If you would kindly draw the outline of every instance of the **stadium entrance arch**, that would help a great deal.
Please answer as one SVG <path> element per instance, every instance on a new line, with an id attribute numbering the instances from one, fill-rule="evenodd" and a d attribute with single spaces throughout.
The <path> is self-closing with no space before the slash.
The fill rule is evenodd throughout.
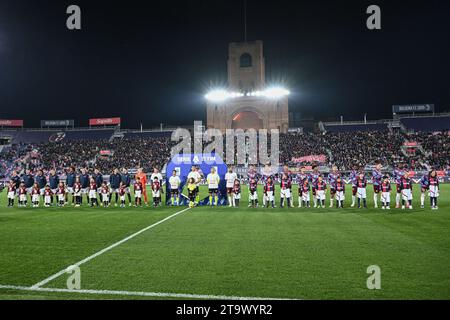
<path id="1" fill-rule="evenodd" d="M 232 118 L 232 122 L 231 127 L 233 129 L 244 129 L 242 130 L 253 129 L 257 130 L 265 128 L 264 127 L 264 123 L 263 119 L 259 116 L 259 114 L 253 111 L 247 110 L 236 113 Z"/>
<path id="2" fill-rule="evenodd" d="M 180 190 L 181 190 L 180 199 L 180 204 L 187 205 L 189 202 L 187 196 L 182 194 L 187 182 L 187 178 L 192 166 L 196 166 L 199 170 L 204 180 L 210 172 L 212 167 L 216 167 L 216 171 L 220 178 L 219 191 L 219 198 L 218 205 L 228 205 L 227 200 L 225 176 L 227 170 L 227 166 L 219 156 L 214 154 L 180 154 L 173 156 L 173 157 L 166 167 L 166 204 L 170 204 L 170 190 L 169 179 L 172 174 L 173 170 L 175 170 L 181 181 Z M 199 205 L 209 205 L 209 198 L 208 196 L 200 200 Z"/>

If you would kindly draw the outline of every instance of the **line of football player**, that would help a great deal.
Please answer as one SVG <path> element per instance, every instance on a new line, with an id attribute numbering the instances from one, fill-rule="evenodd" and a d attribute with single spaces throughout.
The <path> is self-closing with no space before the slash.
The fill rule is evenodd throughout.
<path id="1" fill-rule="evenodd" d="M 106 183 L 100 173 L 96 171 L 90 176 L 83 168 L 80 175 L 75 175 L 74 170 L 67 175 L 67 184 L 61 181 L 54 171 L 50 172 L 48 185 L 42 181 L 42 172 L 38 172 L 31 185 L 27 179 L 29 172 L 21 178 L 13 174 L 7 188 L 8 207 L 12 207 L 17 197 L 19 206 L 27 206 L 30 197 L 32 207 L 39 207 L 42 199 L 45 208 L 52 205 L 63 206 L 69 204 L 69 195 L 71 195 L 72 205 L 78 207 L 82 205 L 84 197 L 90 206 L 111 206 L 113 193 L 115 197 L 115 205 L 125 207 L 127 200 L 129 206 L 142 206 L 142 197 L 147 205 L 147 194 L 145 174 L 135 176 L 134 181 L 124 168 L 121 174 L 117 169 L 110 175 L 110 182 Z M 354 169 L 350 174 L 350 181 L 346 181 L 334 166 L 326 179 L 319 171 L 317 166 L 313 166 L 311 173 L 306 173 L 304 166 L 296 176 L 298 185 L 298 207 L 307 207 L 324 208 L 328 189 L 329 189 L 329 207 L 343 208 L 345 200 L 347 182 L 351 182 L 352 198 L 351 207 L 367 208 L 367 179 L 365 173 Z M 249 207 L 259 207 L 258 186 L 263 183 L 262 206 L 275 208 L 275 192 L 279 189 L 280 207 L 293 207 L 295 202 L 292 188 L 294 176 L 286 167 L 277 180 L 272 174 L 259 175 L 253 166 L 249 168 L 248 174 Z M 396 186 L 395 208 L 412 209 L 413 191 L 413 182 L 407 170 L 396 168 L 392 176 Z M 380 199 L 382 209 L 391 209 L 391 178 L 381 173 L 381 165 L 377 163 L 372 173 L 373 195 L 374 208 L 378 208 L 378 202 Z M 426 192 L 429 196 L 431 209 L 438 209 L 439 181 L 436 171 L 432 170 L 420 179 L 421 196 L 420 205 L 424 209 Z M 241 183 L 231 166 L 225 176 L 228 202 L 230 207 L 238 207 L 241 199 Z M 187 177 L 187 184 L 189 206 L 193 207 L 199 203 L 199 187 L 202 181 L 202 175 L 194 165 Z M 175 170 L 168 180 L 170 204 L 176 206 L 182 204 L 181 181 Z M 213 167 L 206 178 L 209 191 L 209 205 L 218 206 L 220 178 Z M 163 183 L 161 174 L 155 170 L 151 177 L 150 186 L 154 207 L 162 205 Z"/>

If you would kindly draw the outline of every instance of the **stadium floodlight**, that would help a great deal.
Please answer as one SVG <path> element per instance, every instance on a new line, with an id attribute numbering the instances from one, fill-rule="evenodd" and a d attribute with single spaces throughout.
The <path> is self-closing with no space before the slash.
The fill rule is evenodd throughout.
<path id="1" fill-rule="evenodd" d="M 290 93 L 287 89 L 280 87 L 273 87 L 266 89 L 263 93 L 263 94 L 266 98 L 273 99 L 279 99 L 290 94 Z"/>
<path id="2" fill-rule="evenodd" d="M 220 102 L 224 101 L 228 98 L 230 97 L 230 93 L 223 89 L 217 89 L 211 91 L 205 95 L 205 98 L 210 101 L 215 102 Z"/>

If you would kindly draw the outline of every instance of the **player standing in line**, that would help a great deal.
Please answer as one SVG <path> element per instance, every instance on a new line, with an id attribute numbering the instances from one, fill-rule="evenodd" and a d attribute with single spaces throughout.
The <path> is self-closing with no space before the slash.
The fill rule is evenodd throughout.
<path id="1" fill-rule="evenodd" d="M 80 177 L 76 177 L 75 180 L 75 182 L 73 188 L 73 197 L 75 201 L 75 207 L 80 207 L 82 203 L 82 197 L 83 189 L 80 181 Z"/>
<path id="2" fill-rule="evenodd" d="M 110 191 L 108 186 L 106 182 L 104 181 L 103 181 L 101 186 L 100 191 L 101 196 L 102 204 L 105 208 L 109 207 L 110 203 L 109 201 L 110 197 Z"/>
<path id="3" fill-rule="evenodd" d="M 424 205 L 426 193 L 429 189 L 429 174 L 423 176 L 420 181 L 421 189 L 421 199 L 420 197 L 421 204 L 421 208 L 424 208 Z"/>
<path id="4" fill-rule="evenodd" d="M 17 173 L 16 171 L 13 171 L 11 175 L 10 180 L 12 180 L 14 184 L 16 189 L 15 190 L 17 196 L 20 186 L 21 182 L 22 182 L 20 177 Z"/>
<path id="5" fill-rule="evenodd" d="M 153 205 L 154 207 L 158 207 L 160 205 L 161 201 L 161 192 L 162 194 L 161 184 L 159 178 L 156 176 L 154 176 L 153 181 L 151 187 L 152 191 Z"/>
<path id="6" fill-rule="evenodd" d="M 229 207 L 233 206 L 233 198 L 232 200 L 233 194 L 233 189 L 235 182 L 237 178 L 237 174 L 233 172 L 233 169 L 231 165 L 228 169 L 227 173 L 225 175 L 226 186 L 228 199 Z"/>
<path id="7" fill-rule="evenodd" d="M 102 192 L 102 188 L 104 180 L 102 175 L 99 170 L 100 169 L 95 168 L 94 170 L 94 174 L 92 175 L 92 179 L 93 177 L 95 181 L 98 189 L 97 190 L 98 195 L 100 199 L 100 205 L 103 206 Z"/>
<path id="8" fill-rule="evenodd" d="M 302 207 L 302 205 L 305 207 L 310 208 L 310 184 L 309 179 L 304 179 L 301 185 L 299 185 L 299 191 L 301 188 L 301 198 L 299 201 L 299 207 Z"/>
<path id="9" fill-rule="evenodd" d="M 258 206 L 258 195 L 257 193 L 258 183 L 256 178 L 251 178 L 253 179 L 249 180 L 249 193 L 250 203 L 253 208 L 259 207 Z"/>
<path id="10" fill-rule="evenodd" d="M 196 200 L 197 194 L 196 196 L 197 185 L 194 177 L 190 177 L 189 179 L 188 177 L 188 182 L 187 186 L 189 202 L 189 207 L 192 208 L 196 205 Z"/>
<path id="11" fill-rule="evenodd" d="M 216 168 L 212 167 L 210 173 L 207 177 L 207 181 L 209 190 L 209 202 L 210 206 L 217 206 L 218 204 L 218 190 L 220 181 L 220 177 L 219 176 L 216 172 Z"/>
<path id="12" fill-rule="evenodd" d="M 181 183 L 181 181 L 178 175 L 176 170 L 172 170 L 172 175 L 169 179 L 170 193 L 171 201 L 171 205 L 176 206 L 180 205 L 179 204 L 179 190 Z"/>
<path id="13" fill-rule="evenodd" d="M 161 193 L 163 189 L 163 177 L 161 173 L 159 172 L 158 168 L 155 167 L 153 170 L 153 172 L 150 177 L 150 181 L 153 183 L 156 177 L 158 180 L 160 185 Z M 158 205 L 162 205 L 162 202 L 160 197 L 158 204 Z"/>
<path id="14" fill-rule="evenodd" d="M 325 181 L 324 180 L 322 175 L 319 175 L 317 179 L 317 182 L 315 187 L 316 193 L 316 197 L 317 207 L 325 208 L 326 192 L 327 186 Z"/>
<path id="15" fill-rule="evenodd" d="M 46 185 L 44 191 L 44 207 L 50 207 L 51 205 L 52 200 L 53 196 L 53 193 L 49 185 Z"/>
<path id="16" fill-rule="evenodd" d="M 126 168 L 122 168 L 121 179 L 121 184 L 123 185 L 125 193 L 127 196 L 129 204 L 129 206 L 132 206 L 131 191 L 130 187 L 131 185 L 131 177 Z M 124 205 L 126 204 L 124 203 L 123 203 Z"/>
<path id="17" fill-rule="evenodd" d="M 232 199 L 233 203 L 233 207 L 239 207 L 239 203 L 241 198 L 241 189 L 240 182 L 237 178 L 234 183 L 233 190 L 233 197 Z"/>
<path id="18" fill-rule="evenodd" d="M 189 173 L 187 177 L 188 181 L 192 179 L 193 179 L 196 186 L 195 194 L 195 204 L 196 206 L 199 202 L 199 186 L 201 182 L 201 176 L 195 165 L 193 165 L 191 166 L 191 170 Z"/>
<path id="19" fill-rule="evenodd" d="M 60 182 L 58 186 L 57 194 L 58 200 L 58 206 L 61 207 L 65 205 L 66 195 L 66 190 L 65 186 L 63 182 Z"/>
<path id="20" fill-rule="evenodd" d="M 390 197 L 391 187 L 391 183 L 388 176 L 384 176 L 380 187 L 381 191 L 381 195 L 382 209 L 390 210 Z"/>
<path id="21" fill-rule="evenodd" d="M 367 199 L 366 201 L 367 196 L 366 189 L 367 185 L 367 181 L 364 173 L 362 172 L 358 175 L 356 183 L 357 188 L 358 208 L 361 208 L 361 200 L 362 198 L 364 208 L 367 209 Z"/>
<path id="22" fill-rule="evenodd" d="M 273 181 L 272 173 L 272 169 L 270 165 L 270 163 L 266 163 L 261 173 L 261 182 L 265 185 L 269 177 L 271 177 Z M 266 204 L 267 198 L 264 192 L 263 195 L 263 201 L 262 206 L 266 208 Z"/>
<path id="23" fill-rule="evenodd" d="M 375 167 L 373 171 L 372 172 L 372 179 L 374 194 L 373 193 L 374 204 L 374 208 L 378 208 L 378 195 L 380 192 L 380 188 L 382 177 L 381 169 L 382 167 L 381 162 L 377 160 L 375 163 Z"/>
<path id="24" fill-rule="evenodd" d="M 294 207 L 294 202 L 292 190 L 293 175 L 292 172 L 287 165 L 284 165 L 283 168 L 283 175 L 284 173 L 289 181 L 289 186 L 290 184 L 289 190 L 290 188 L 290 194 L 289 192 L 290 197 L 289 199 L 290 203 L 289 207 Z"/>
<path id="25" fill-rule="evenodd" d="M 396 208 L 400 208 L 400 201 L 402 197 L 401 184 L 401 182 L 405 172 L 405 167 L 401 164 L 399 164 L 397 168 L 394 169 L 393 176 L 396 182 Z"/>
<path id="26" fill-rule="evenodd" d="M 349 177 L 352 184 L 352 200 L 351 207 L 354 207 L 356 202 L 357 190 L 357 184 L 358 174 L 357 167 L 358 166 L 354 165 Z"/>
<path id="27" fill-rule="evenodd" d="M 275 208 L 274 197 L 275 199 L 275 185 L 272 179 L 272 177 L 268 177 L 266 181 L 265 180 L 264 190 L 264 194 L 266 198 L 266 206 L 264 207 L 268 208 L 270 203 L 272 208 Z"/>
<path id="28" fill-rule="evenodd" d="M 97 185 L 94 178 L 91 178 L 90 181 L 89 189 L 88 194 L 90 201 L 90 206 L 93 207 L 94 205 L 98 207 L 99 205 L 97 195 L 97 189 L 98 191 Z"/>
<path id="29" fill-rule="evenodd" d="M 249 186 L 249 202 L 248 207 L 251 207 L 252 205 L 252 201 L 254 201 L 254 196 L 250 191 L 250 181 L 255 180 L 257 186 L 258 176 L 257 171 L 253 165 L 250 165 L 248 171 L 247 170 L 247 175 Z M 257 197 L 257 190 L 256 193 L 256 204 L 258 200 Z"/>
<path id="30" fill-rule="evenodd" d="M 291 186 L 292 186 L 291 182 L 286 173 L 282 173 L 282 175 L 280 183 L 280 207 L 282 208 L 284 207 L 284 203 L 285 199 L 287 203 L 287 207 L 290 208 L 292 207 L 291 198 Z"/>
<path id="31" fill-rule="evenodd" d="M 127 193 L 125 185 L 126 184 L 122 181 L 121 181 L 119 189 L 119 197 L 121 202 L 120 207 L 123 208 L 125 207 L 125 197 Z M 131 205 L 131 201 L 129 201 L 129 205 Z M 128 194 L 129 196 L 129 193 Z"/>
<path id="32" fill-rule="evenodd" d="M 25 186 L 27 194 L 29 194 L 30 195 L 30 199 L 31 201 L 31 196 L 32 191 L 35 181 L 34 177 L 30 169 L 27 169 L 25 173 L 22 177 L 22 180 Z"/>
<path id="33" fill-rule="evenodd" d="M 333 201 L 335 197 L 336 191 L 335 187 L 337 179 L 340 177 L 340 172 L 339 174 L 337 166 L 333 165 L 332 169 L 328 176 L 328 182 L 330 186 L 330 203 L 329 207 L 332 208 L 333 206 Z"/>
<path id="34" fill-rule="evenodd" d="M 32 187 L 31 196 L 32 206 L 35 207 L 39 207 L 40 198 L 41 194 L 39 187 L 37 183 L 35 183 L 33 189 Z"/>
<path id="35" fill-rule="evenodd" d="M 400 189 L 402 197 L 402 209 L 405 209 L 406 204 L 406 208 L 413 209 L 412 204 L 412 198 L 413 200 L 412 191 L 412 181 L 409 177 L 409 172 L 405 172 L 400 182 Z"/>
<path id="36" fill-rule="evenodd" d="M 53 167 L 50 171 L 49 178 L 49 183 L 51 191 L 52 191 L 51 202 L 53 205 L 53 199 L 54 201 L 53 195 L 57 195 L 59 183 L 60 181 L 59 177 L 56 173 L 56 171 Z M 56 200 L 55 202 L 57 202 Z"/>
<path id="37" fill-rule="evenodd" d="M 112 203 L 112 195 L 115 194 L 115 206 L 118 206 L 118 195 L 121 179 L 121 174 L 120 174 L 118 169 L 116 168 L 114 168 L 113 172 L 110 176 L 110 189 L 111 187 L 110 193 L 110 197 L 109 202 Z"/>
<path id="38" fill-rule="evenodd" d="M 12 207 L 14 206 L 14 202 L 16 195 L 16 186 L 13 180 L 10 180 L 7 189 L 8 207 Z"/>
<path id="39" fill-rule="evenodd" d="M 88 206 L 90 202 L 89 193 L 89 188 L 90 180 L 88 172 L 86 168 L 82 168 L 81 171 L 81 173 L 79 177 L 79 181 L 81 185 L 81 193 L 82 193 L 80 205 L 82 204 L 82 196 L 85 195 L 86 195 L 87 201 Z"/>
<path id="40" fill-rule="evenodd" d="M 340 175 L 338 176 L 337 177 L 334 186 L 335 193 L 336 203 L 337 208 L 344 208 L 345 194 L 345 183 L 341 177 Z"/>
<path id="41" fill-rule="evenodd" d="M 27 205 L 27 190 L 24 183 L 21 183 L 19 187 L 18 193 L 19 201 L 19 207 L 26 207 Z"/>
<path id="42" fill-rule="evenodd" d="M 142 198 L 143 186 L 142 182 L 141 182 L 139 177 L 136 177 L 135 184 L 134 182 L 134 187 L 135 207 L 140 206 L 142 206 Z"/>
<path id="43" fill-rule="evenodd" d="M 139 178 L 140 184 L 141 182 L 142 188 L 141 193 L 143 194 L 145 205 L 148 206 L 147 186 L 147 176 L 143 169 L 144 168 L 138 168 L 137 173 L 135 179 Z"/>
<path id="44" fill-rule="evenodd" d="M 301 208 L 304 201 L 303 198 L 303 192 L 304 188 L 303 188 L 305 180 L 307 181 L 308 189 L 308 203 L 309 201 L 309 188 L 310 190 L 309 183 L 310 178 L 309 176 L 306 172 L 306 170 L 304 166 L 303 165 L 300 169 L 300 171 L 297 176 L 298 188 L 298 200 L 299 202 L 298 207 Z"/>
<path id="45" fill-rule="evenodd" d="M 436 170 L 432 170 L 429 174 L 429 179 L 428 177 L 429 185 L 429 192 L 431 209 L 433 210 L 437 210 L 438 208 L 439 187 L 439 181 L 438 176 Z"/>
<path id="46" fill-rule="evenodd" d="M 74 194 L 74 186 L 76 178 L 75 169 L 72 165 L 68 170 L 66 174 L 66 184 L 67 188 L 66 199 L 66 203 L 68 203 L 68 195 L 70 194 L 72 197 L 72 207 L 75 203 Z"/>
<path id="47" fill-rule="evenodd" d="M 319 181 L 319 177 L 321 176 L 318 166 L 316 164 L 312 166 L 312 173 L 310 174 L 311 182 L 312 195 L 313 199 L 314 207 L 315 209 L 317 207 L 318 203 L 320 203 L 319 199 L 317 199 L 317 193 L 316 193 L 318 181 Z"/>

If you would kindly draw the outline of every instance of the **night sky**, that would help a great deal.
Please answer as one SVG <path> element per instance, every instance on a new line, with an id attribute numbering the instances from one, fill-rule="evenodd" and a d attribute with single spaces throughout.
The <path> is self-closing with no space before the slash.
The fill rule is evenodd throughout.
<path id="1" fill-rule="evenodd" d="M 156 127 L 160 122 L 170 125 L 191 124 L 193 119 L 206 119 L 204 95 L 210 87 L 223 85 L 227 78 L 226 68 L 228 42 L 243 41 L 243 0 L 135 1 L 43 1 L 0 0 L 0 119 L 24 119 L 27 127 L 37 127 L 40 119 L 75 119 L 78 126 L 87 126 L 88 117 L 122 116 L 124 127 L 137 128 L 142 121 L 144 127 Z M 362 119 L 364 112 L 370 119 L 390 117 L 392 104 L 410 104 L 435 103 L 438 112 L 450 111 L 450 0 L 421 1 L 419 5 L 412 1 L 276 1 L 248 0 L 248 40 L 264 40 L 268 84 L 285 82 L 291 91 L 290 111 L 318 119 L 337 119 L 341 114 L 347 119 Z M 366 27 L 366 7 L 371 4 L 379 4 L 382 11 L 382 31 L 369 31 Z M 66 28 L 66 7 L 71 4 L 80 5 L 82 12 L 82 31 L 71 31 Z"/>

